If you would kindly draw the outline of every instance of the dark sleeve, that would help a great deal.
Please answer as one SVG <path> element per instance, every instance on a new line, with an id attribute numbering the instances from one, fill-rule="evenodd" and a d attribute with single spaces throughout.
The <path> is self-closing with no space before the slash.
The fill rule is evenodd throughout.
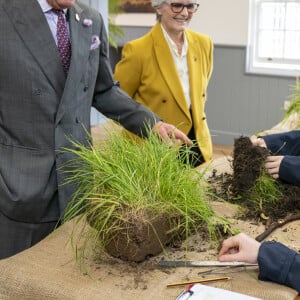
<path id="1" fill-rule="evenodd" d="M 123 91 L 119 87 L 118 83 L 114 81 L 108 54 L 108 41 L 102 18 L 100 17 L 100 38 L 101 44 L 100 44 L 99 67 L 98 73 L 95 85 L 95 90 L 93 102 L 93 105 L 96 109 L 107 117 L 116 121 L 130 131 L 140 136 L 145 136 L 147 129 L 147 124 L 151 129 L 155 123 L 161 119 L 155 114 L 143 105 L 136 102 Z"/>
<path id="2" fill-rule="evenodd" d="M 262 137 L 266 143 L 267 147 L 272 153 L 274 155 L 281 155 L 285 156 L 282 161 L 280 165 L 279 174 L 279 178 L 284 181 L 293 185 L 300 186 L 300 129 L 292 131 L 281 133 L 264 136 Z"/>
<path id="3" fill-rule="evenodd" d="M 290 184 L 300 187 L 300 156 L 292 156 L 286 155 L 281 162 L 279 170 L 279 178 L 284 181 Z"/>
<path id="4" fill-rule="evenodd" d="M 271 151 L 273 155 L 283 155 L 300 156 L 300 130 L 295 130 L 287 132 L 286 132 L 264 136 L 261 136 L 264 140 L 266 142 L 267 148 Z"/>
<path id="5" fill-rule="evenodd" d="M 271 281 L 291 287 L 300 292 L 300 254 L 299 254 L 280 243 L 276 242 L 263 242 L 260 247 L 258 257 L 259 271 L 260 269 L 259 278 L 260 280 Z"/>

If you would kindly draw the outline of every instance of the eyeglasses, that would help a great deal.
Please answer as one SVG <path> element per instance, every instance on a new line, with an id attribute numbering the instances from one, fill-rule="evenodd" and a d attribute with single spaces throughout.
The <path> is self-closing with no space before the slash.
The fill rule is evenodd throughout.
<path id="1" fill-rule="evenodd" d="M 185 7 L 186 8 L 189 13 L 195 13 L 197 10 L 199 6 L 199 4 L 197 3 L 191 3 L 185 4 L 181 3 L 173 2 L 164 1 L 165 4 L 169 5 L 173 13 L 181 13 Z"/>

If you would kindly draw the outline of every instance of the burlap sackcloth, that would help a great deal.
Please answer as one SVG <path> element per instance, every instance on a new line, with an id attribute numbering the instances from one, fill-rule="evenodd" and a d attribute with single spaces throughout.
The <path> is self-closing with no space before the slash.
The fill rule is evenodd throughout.
<path id="1" fill-rule="evenodd" d="M 0 299 L 82 299 L 142 299 L 175 299 L 183 287 L 167 288 L 166 284 L 200 278 L 198 272 L 206 269 L 200 268 L 153 268 L 138 266 L 132 266 L 125 262 L 116 263 L 112 264 L 104 261 L 96 263 L 91 268 L 90 275 L 84 274 L 76 263 L 74 257 L 74 252 L 70 245 L 66 243 L 70 236 L 73 226 L 72 222 L 64 225 L 34 247 L 7 259 L 0 260 Z M 266 299 L 275 300 L 294 299 L 297 293 L 289 288 L 268 282 L 257 281 L 257 270 L 227 274 L 233 279 L 225 282 L 210 283 L 210 285 Z M 188 259 L 201 260 L 216 259 L 216 251 L 212 249 L 204 252 L 191 252 Z M 171 259 L 181 259 L 183 252 L 162 254 L 159 259 L 170 255 Z"/>
<path id="2" fill-rule="evenodd" d="M 174 300 L 184 287 L 167 288 L 166 284 L 201 278 L 198 272 L 207 270 L 203 268 L 162 268 L 154 267 L 160 259 L 172 259 L 176 260 L 185 259 L 186 252 L 168 249 L 163 253 L 143 264 L 135 265 L 120 261 L 119 262 L 107 260 L 92 262 L 89 274 L 83 272 L 75 260 L 74 250 L 68 242 L 73 228 L 73 222 L 69 222 L 59 228 L 45 239 L 33 247 L 8 259 L 0 260 L 0 299 L 44 300 L 49 299 L 78 299 L 131 300 L 135 299 L 142 300 Z M 294 299 L 297 295 L 296 291 L 287 287 L 273 283 L 258 281 L 257 276 L 259 270 L 247 270 L 226 274 L 232 278 L 228 281 L 209 283 L 209 285 L 242 293 L 263 299 L 277 300 Z M 214 203 L 213 207 L 220 214 L 232 220 L 236 228 L 254 237 L 264 231 L 264 226 L 234 219 L 236 207 L 227 203 Z M 272 234 L 268 239 L 279 240 L 295 250 L 300 250 L 299 232 L 300 222 L 297 221 L 286 225 Z M 217 250 L 211 248 L 207 243 L 197 236 L 193 236 L 189 239 L 195 244 L 189 248 L 188 260 L 216 260 Z M 224 156 L 205 167 L 212 169 L 217 169 L 221 172 L 230 170 L 230 158 Z"/>
<path id="3" fill-rule="evenodd" d="M 0 260 L 0 299 L 28 299 L 32 300 L 51 299 L 100 299 L 127 300 L 138 299 L 143 300 L 160 299 L 173 300 L 184 287 L 167 288 L 166 284 L 202 278 L 197 272 L 207 270 L 207 268 L 157 268 L 157 262 L 162 259 L 176 260 L 185 259 L 185 250 L 166 249 L 164 253 L 150 259 L 146 262 L 138 265 L 107 258 L 97 262 L 93 260 L 88 274 L 84 273 L 76 262 L 74 252 L 69 242 L 74 222 L 69 222 L 60 227 L 45 239 L 33 247 L 8 259 Z M 294 290 L 274 283 L 258 281 L 257 277 L 258 269 L 252 270 L 241 270 L 236 273 L 227 273 L 232 278 L 228 281 L 209 283 L 209 285 L 226 289 L 265 299 L 276 300 L 294 299 L 297 294 Z M 254 237 L 264 230 L 264 226 L 245 221 L 235 219 L 236 206 L 226 203 L 217 202 L 212 204 L 215 211 L 232 220 L 235 227 Z M 217 250 L 209 246 L 208 242 L 203 241 L 198 235 L 190 237 L 190 250 L 188 254 L 188 260 L 216 260 Z M 300 249 L 300 242 L 297 236 L 300 222 L 293 222 L 278 230 L 268 238 L 280 240 L 294 249 Z M 227 158 L 217 159 L 211 167 L 217 166 L 225 170 L 229 163 Z M 222 276 L 219 274 L 213 274 L 207 276 Z"/>

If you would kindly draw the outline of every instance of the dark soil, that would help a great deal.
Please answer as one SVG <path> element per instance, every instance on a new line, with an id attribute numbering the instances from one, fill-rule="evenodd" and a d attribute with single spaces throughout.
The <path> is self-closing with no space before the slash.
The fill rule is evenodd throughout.
<path id="1" fill-rule="evenodd" d="M 149 210 L 142 210 L 135 214 L 134 215 L 131 211 L 123 214 L 123 224 L 122 229 L 118 230 L 117 233 L 112 236 L 109 243 L 105 247 L 105 251 L 111 256 L 124 261 L 133 262 L 142 262 L 160 253 L 167 247 L 175 251 L 184 247 L 183 243 L 186 239 L 185 230 L 178 231 L 177 226 L 179 219 L 176 217 L 170 218 L 170 216 Z M 199 233 L 199 239 L 208 240 L 208 232 L 206 227 L 200 222 L 198 225 L 199 229 L 202 228 L 201 233 Z M 193 229 L 191 229 L 189 234 L 194 234 Z"/>
<path id="2" fill-rule="evenodd" d="M 232 166 L 232 174 L 227 173 L 219 174 L 213 171 L 213 175 L 209 178 L 209 181 L 212 185 L 213 193 L 225 200 L 242 206 L 244 210 L 240 217 L 243 217 L 249 219 L 259 219 L 268 223 L 273 222 L 300 211 L 300 188 L 296 186 L 291 185 L 279 180 L 276 180 L 276 184 L 279 188 L 281 192 L 278 196 L 280 200 L 275 204 L 264 204 L 263 210 L 258 210 L 253 203 L 249 201 L 249 196 L 256 181 L 261 175 L 264 168 L 264 163 L 267 156 L 270 155 L 267 149 L 260 147 L 254 146 L 248 137 L 241 137 L 235 140 L 234 146 Z"/>
<path id="3" fill-rule="evenodd" d="M 112 256 L 127 261 L 141 262 L 150 257 L 158 254 L 163 251 L 163 247 L 170 241 L 171 237 L 168 233 L 170 230 L 170 225 L 166 216 L 160 215 L 153 215 L 153 213 L 142 212 L 142 213 L 134 215 L 130 214 L 126 217 L 124 215 L 124 226 L 123 230 L 119 230 L 117 235 L 114 236 L 106 247 L 106 252 Z"/>

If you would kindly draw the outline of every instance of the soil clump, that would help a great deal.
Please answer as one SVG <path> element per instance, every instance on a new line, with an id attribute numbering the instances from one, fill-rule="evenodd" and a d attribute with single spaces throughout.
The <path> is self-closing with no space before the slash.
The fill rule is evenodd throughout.
<path id="1" fill-rule="evenodd" d="M 300 193 L 300 187 L 291 185 L 280 180 L 276 180 L 275 184 L 280 192 L 276 203 L 264 203 L 263 208 L 257 209 L 254 203 L 249 200 L 254 185 L 261 175 L 264 168 L 264 163 L 267 156 L 271 155 L 267 149 L 253 145 L 250 138 L 242 136 L 234 141 L 233 159 L 231 165 L 232 169 L 232 173 L 227 172 L 219 174 L 215 171 L 208 180 L 211 183 L 213 194 L 229 202 L 240 205 L 243 208 L 238 217 L 248 219 L 255 219 L 267 224 L 277 221 L 290 215 L 295 214 L 300 212 L 300 203 L 299 199 Z"/>

